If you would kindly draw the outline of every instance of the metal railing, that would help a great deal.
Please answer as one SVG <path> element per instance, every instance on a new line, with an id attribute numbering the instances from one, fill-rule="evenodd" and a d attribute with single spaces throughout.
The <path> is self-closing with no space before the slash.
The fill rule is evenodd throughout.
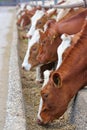
<path id="1" fill-rule="evenodd" d="M 57 0 L 0 0 L 0 4 L 1 6 L 6 5 L 17 5 L 19 3 L 30 3 L 30 4 L 38 6 L 40 2 L 40 5 L 46 5 L 47 1 L 50 3 L 50 1 L 53 2 L 53 5 L 57 5 L 55 4 L 59 1 Z"/>

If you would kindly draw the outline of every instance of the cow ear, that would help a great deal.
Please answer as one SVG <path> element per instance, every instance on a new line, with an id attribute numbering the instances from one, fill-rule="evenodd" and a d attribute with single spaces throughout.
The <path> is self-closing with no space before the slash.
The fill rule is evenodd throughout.
<path id="1" fill-rule="evenodd" d="M 58 73 L 55 73 L 52 75 L 52 79 L 55 87 L 61 88 L 62 84 L 61 79 Z"/>

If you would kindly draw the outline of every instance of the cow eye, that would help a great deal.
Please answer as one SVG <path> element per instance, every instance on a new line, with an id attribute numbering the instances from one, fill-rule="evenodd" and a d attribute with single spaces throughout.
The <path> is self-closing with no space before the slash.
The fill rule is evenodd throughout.
<path id="1" fill-rule="evenodd" d="M 43 111 L 44 112 L 48 109 L 44 108 Z"/>
<path id="2" fill-rule="evenodd" d="M 41 24 L 41 21 L 39 21 L 38 24 Z"/>
<path id="3" fill-rule="evenodd" d="M 48 94 L 47 93 L 43 95 L 43 98 L 46 99 L 48 98 Z"/>
<path id="4" fill-rule="evenodd" d="M 36 48 L 34 46 L 33 51 L 36 51 Z"/>
<path id="5" fill-rule="evenodd" d="M 43 43 L 44 44 L 47 42 L 44 40 Z"/>

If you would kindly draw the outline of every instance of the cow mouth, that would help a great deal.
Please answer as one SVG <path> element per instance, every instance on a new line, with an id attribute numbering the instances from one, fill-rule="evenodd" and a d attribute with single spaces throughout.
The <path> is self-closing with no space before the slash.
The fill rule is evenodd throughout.
<path id="1" fill-rule="evenodd" d="M 39 119 L 37 119 L 37 124 L 45 127 L 48 126 L 50 126 L 48 125 L 54 121 L 52 121 L 50 120 L 46 122 L 44 122 Z"/>

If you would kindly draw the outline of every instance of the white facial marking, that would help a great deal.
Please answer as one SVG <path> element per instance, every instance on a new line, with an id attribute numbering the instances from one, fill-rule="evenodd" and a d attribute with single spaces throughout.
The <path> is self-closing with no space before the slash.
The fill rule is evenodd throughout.
<path id="1" fill-rule="evenodd" d="M 60 66 L 62 62 L 62 55 L 66 48 L 70 46 L 71 40 L 71 36 L 69 35 L 63 34 L 61 37 L 62 41 L 60 45 L 57 49 L 58 61 L 57 68 L 56 68 L 57 70 Z"/>
<path id="2" fill-rule="evenodd" d="M 47 22 L 44 26 L 44 33 L 47 29 L 48 28 L 47 24 Z"/>
<path id="3" fill-rule="evenodd" d="M 30 55 L 30 50 L 33 45 L 37 42 L 38 42 L 40 37 L 39 30 L 36 30 L 34 33 L 34 34 L 30 40 L 28 42 L 28 48 L 23 62 L 22 67 L 23 67 L 27 70 L 30 70 L 31 69 L 31 65 L 28 63 L 28 59 Z"/>
<path id="4" fill-rule="evenodd" d="M 55 9 L 53 7 L 52 9 L 48 9 L 47 13 L 49 14 L 55 11 Z"/>
<path id="5" fill-rule="evenodd" d="M 24 19 L 22 19 L 20 26 L 23 27 Z"/>
<path id="6" fill-rule="evenodd" d="M 40 115 L 43 103 L 43 101 L 41 97 L 40 101 L 38 113 L 37 118 L 41 121 L 43 121 Z"/>
<path id="7" fill-rule="evenodd" d="M 37 10 L 34 15 L 31 19 L 31 27 L 28 33 L 27 32 L 27 36 L 31 35 L 32 36 L 35 30 L 35 27 L 38 19 L 39 19 L 44 15 L 44 11 L 40 10 Z"/>
<path id="8" fill-rule="evenodd" d="M 22 64 L 22 69 L 24 66 L 25 70 L 27 70 L 27 71 L 31 69 L 31 64 L 28 63 L 28 59 L 29 51 L 27 48 L 26 56 L 25 54 L 24 60 Z"/>
<path id="9" fill-rule="evenodd" d="M 47 70 L 45 71 L 44 72 L 44 82 L 42 86 L 42 90 L 43 89 L 45 85 L 46 85 L 49 80 L 49 78 L 51 71 Z M 43 103 L 43 101 L 41 97 L 39 106 L 38 115 L 37 116 L 40 121 L 44 121 L 43 120 L 40 115 L 42 109 Z"/>

